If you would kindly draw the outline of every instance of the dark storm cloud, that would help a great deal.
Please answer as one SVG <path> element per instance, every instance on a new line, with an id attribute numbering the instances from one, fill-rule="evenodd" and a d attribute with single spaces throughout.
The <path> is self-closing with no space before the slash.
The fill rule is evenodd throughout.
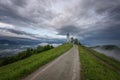
<path id="1" fill-rule="evenodd" d="M 104 42 L 108 43 L 106 42 L 116 43 L 120 44 L 120 36 L 119 38 L 120 32 L 120 1 L 118 0 L 113 0 L 115 1 L 111 0 L 113 1 L 109 0 L 105 0 L 106 2 L 105 3 L 103 2 L 102 1 L 103 5 L 101 4 L 100 3 L 101 7 L 99 5 L 96 9 L 96 12 L 102 14 L 100 13 L 105 14 L 106 13 L 107 14 L 105 18 L 106 18 L 106 24 L 105 22 L 103 27 L 106 27 L 102 30 L 94 31 L 97 32 L 93 35 L 91 37 L 92 40 L 98 40 Z M 90 39 L 89 37 L 88 39 Z"/>
<path id="2" fill-rule="evenodd" d="M 29 1 L 30 2 L 29 0 L 10 0 L 6 2 L 3 0 L 0 2 L 0 21 L 3 22 L 19 26 L 24 27 L 26 26 L 29 27 L 32 25 L 34 26 L 38 26 L 36 27 L 40 26 L 42 27 L 43 25 L 41 24 L 45 23 L 42 21 L 48 20 L 52 18 L 53 18 L 53 14 L 52 16 L 53 13 L 49 11 L 46 11 L 44 7 L 46 5 L 42 6 L 43 5 L 42 3 L 45 1 L 38 1 L 32 4 L 31 2 L 31 6 L 28 5 L 30 5 Z M 41 3 L 42 5 L 40 5 Z"/>
<path id="3" fill-rule="evenodd" d="M 12 0 L 13 3 L 18 6 L 23 7 L 27 4 L 27 0 Z"/>
<path id="4" fill-rule="evenodd" d="M 79 37 L 83 37 L 83 42 L 85 39 L 86 43 L 87 41 L 93 43 L 93 45 L 95 41 L 95 45 L 97 43 L 106 43 L 110 42 L 112 43 L 116 43 L 120 44 L 120 36 L 119 38 L 120 32 L 120 1 L 118 0 L 98 0 L 100 1 L 92 0 L 86 0 L 84 1 L 83 2 L 83 7 L 82 5 L 83 10 L 81 14 L 81 11 L 78 15 L 78 17 L 85 18 L 90 18 L 90 13 L 92 12 L 96 13 L 91 17 L 98 16 L 104 16 L 104 18 L 97 22 L 91 25 L 88 24 L 87 26 L 90 26 L 86 29 L 82 29 L 81 27 L 85 27 L 84 25 L 82 26 L 81 25 L 79 26 L 73 27 L 74 25 L 71 27 L 72 26 L 65 27 L 61 27 L 63 28 L 59 29 L 59 34 L 67 33 L 66 32 L 66 31 L 70 33 L 73 33 L 78 35 L 78 39 Z M 86 23 L 90 23 L 88 22 L 86 21 Z M 81 38 L 80 40 L 82 41 Z"/>
<path id="5" fill-rule="evenodd" d="M 59 31 L 58 35 L 67 35 L 65 34 L 70 33 L 72 35 L 79 34 L 77 33 L 81 30 L 80 29 L 73 25 L 68 25 L 63 27 L 59 29 L 58 28 L 58 33 Z"/>
<path id="6" fill-rule="evenodd" d="M 80 40 L 85 44 L 94 45 L 92 44 L 98 45 L 107 44 L 111 44 L 120 45 L 120 36 L 119 38 L 120 32 L 120 26 L 119 28 L 120 25 L 113 25 L 115 26 L 112 25 L 110 26 L 105 29 L 99 30 L 95 30 L 87 33 L 90 35 L 86 37 L 84 37 L 84 40 Z"/>
<path id="7" fill-rule="evenodd" d="M 67 1 L 61 0 L 54 0 L 56 1 L 50 0 L 12 0 L 4 1 L 6 0 L 1 0 L 0 5 L 0 22 L 11 24 L 16 26 L 14 27 L 24 27 L 31 28 L 31 24 L 32 26 L 32 28 L 38 29 L 42 27 L 43 28 L 47 29 L 52 28 L 53 30 L 54 31 L 58 33 L 57 35 L 63 36 L 67 33 L 69 32 L 72 36 L 76 36 L 82 41 L 86 41 L 87 43 L 87 40 L 92 42 L 95 43 L 107 42 L 112 41 L 113 43 L 117 41 L 120 43 L 120 36 L 119 38 L 120 32 L 120 0 L 71 0 Z M 32 35 L 22 31 L 10 29 L 3 29 L 9 32 L 14 33 L 20 35 Z"/>
<path id="8" fill-rule="evenodd" d="M 0 28 L 1 31 L 4 31 L 12 33 L 19 35 L 25 35 L 34 37 L 36 35 L 28 33 L 27 32 L 18 30 L 6 28 Z"/>
<path id="9" fill-rule="evenodd" d="M 19 14 L 18 9 L 17 11 L 18 6 L 23 7 L 23 5 L 25 1 L 23 3 L 23 0 L 20 0 L 16 1 L 18 0 L 14 0 L 10 2 L 14 4 L 13 5 L 9 5 L 9 2 L 8 4 L 4 4 L 0 3 L 0 21 L 3 22 L 16 25 L 22 25 L 21 22 L 22 20 L 22 22 L 26 22 L 27 23 L 31 21 L 25 17 L 23 17 L 23 16 Z M 24 25 L 25 25 L 25 24 L 24 23 Z"/>
<path id="10" fill-rule="evenodd" d="M 107 18 L 111 19 L 109 20 L 118 21 L 119 20 L 120 22 L 120 0 L 113 0 L 115 1 L 111 0 L 106 0 L 102 1 L 98 1 L 97 6 L 95 9 L 95 11 L 99 14 L 103 14 L 107 13 Z M 104 3 L 104 1 L 105 1 L 105 2 Z M 99 6 L 98 7 L 98 5 L 99 5 Z"/>
<path id="11" fill-rule="evenodd" d="M 118 6 L 117 6 L 112 10 L 111 10 L 109 14 L 111 20 L 112 19 L 118 21 L 120 21 L 120 5 Z"/>

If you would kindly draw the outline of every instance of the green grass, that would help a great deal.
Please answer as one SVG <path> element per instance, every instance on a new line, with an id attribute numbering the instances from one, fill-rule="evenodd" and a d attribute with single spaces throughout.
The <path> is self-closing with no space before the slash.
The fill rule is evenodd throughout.
<path id="1" fill-rule="evenodd" d="M 42 53 L 33 55 L 23 60 L 10 64 L 6 65 L 7 66 L 0 67 L 0 80 L 19 80 L 23 77 L 31 73 L 35 70 L 42 66 L 43 65 L 53 60 L 57 57 L 61 55 L 72 47 L 73 46 L 69 44 L 66 44 L 62 45 L 56 48 L 43 52 Z"/>
<path id="2" fill-rule="evenodd" d="M 91 54 L 90 56 L 90 51 L 80 46 L 79 47 L 79 52 L 81 65 L 82 69 L 81 73 L 83 74 L 82 79 L 85 80 L 120 80 L 120 74 L 118 74 L 118 73 L 113 71 L 113 70 L 109 68 L 104 64 L 102 64 L 99 60 L 95 59 Z"/>
<path id="3" fill-rule="evenodd" d="M 120 62 L 116 60 L 113 58 L 107 56 L 103 54 L 101 54 L 89 48 L 85 47 L 85 49 L 86 49 L 94 55 L 100 59 L 106 62 L 107 62 L 107 64 L 111 65 L 115 68 L 120 71 Z"/>

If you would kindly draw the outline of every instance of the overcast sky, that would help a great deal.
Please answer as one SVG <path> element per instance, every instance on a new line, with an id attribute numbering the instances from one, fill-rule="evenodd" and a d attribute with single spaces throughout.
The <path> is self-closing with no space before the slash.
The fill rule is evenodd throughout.
<path id="1" fill-rule="evenodd" d="M 120 0 L 0 0 L 0 37 L 16 37 L 21 38 L 38 39 L 42 38 L 55 39 L 65 39 L 65 35 L 69 32 L 71 36 L 78 38 L 81 42 L 88 44 L 120 44 Z"/>

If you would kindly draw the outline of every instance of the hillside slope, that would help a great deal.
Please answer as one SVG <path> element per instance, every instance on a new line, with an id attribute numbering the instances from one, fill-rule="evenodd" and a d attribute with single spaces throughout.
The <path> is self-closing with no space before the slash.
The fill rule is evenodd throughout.
<path id="1" fill-rule="evenodd" d="M 81 46 L 79 46 L 79 52 L 82 70 L 81 72 L 83 76 L 82 75 L 82 80 L 120 80 L 120 75 L 119 77 L 120 73 L 120 70 L 119 65 L 120 67 L 120 62 L 117 61 L 102 54 L 100 54 L 89 48 Z"/>
<path id="2" fill-rule="evenodd" d="M 57 57 L 61 55 L 65 52 L 69 50 L 72 46 L 73 45 L 68 44 L 64 44 L 56 48 L 43 52 L 40 54 L 36 54 L 25 59 L 11 64 L 1 67 L 0 68 L 0 80 L 18 80 L 22 77 L 27 76 L 25 75 L 29 74 L 38 68 L 47 63 L 51 61 Z"/>

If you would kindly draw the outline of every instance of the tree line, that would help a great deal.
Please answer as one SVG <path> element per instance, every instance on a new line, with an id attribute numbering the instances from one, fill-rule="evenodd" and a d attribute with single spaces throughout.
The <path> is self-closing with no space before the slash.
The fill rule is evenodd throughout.
<path id="1" fill-rule="evenodd" d="M 14 56 L 9 57 L 5 57 L 0 60 L 0 66 L 6 65 L 17 61 L 20 60 L 24 59 L 31 56 L 31 55 L 40 53 L 41 52 L 52 49 L 53 48 L 55 48 L 51 45 L 47 45 L 45 46 L 38 46 L 38 47 L 34 49 L 32 48 L 28 48 L 24 51 L 21 52 Z"/>
<path id="2" fill-rule="evenodd" d="M 72 44 L 81 45 L 81 44 L 77 38 L 73 38 L 72 36 L 71 41 Z"/>

